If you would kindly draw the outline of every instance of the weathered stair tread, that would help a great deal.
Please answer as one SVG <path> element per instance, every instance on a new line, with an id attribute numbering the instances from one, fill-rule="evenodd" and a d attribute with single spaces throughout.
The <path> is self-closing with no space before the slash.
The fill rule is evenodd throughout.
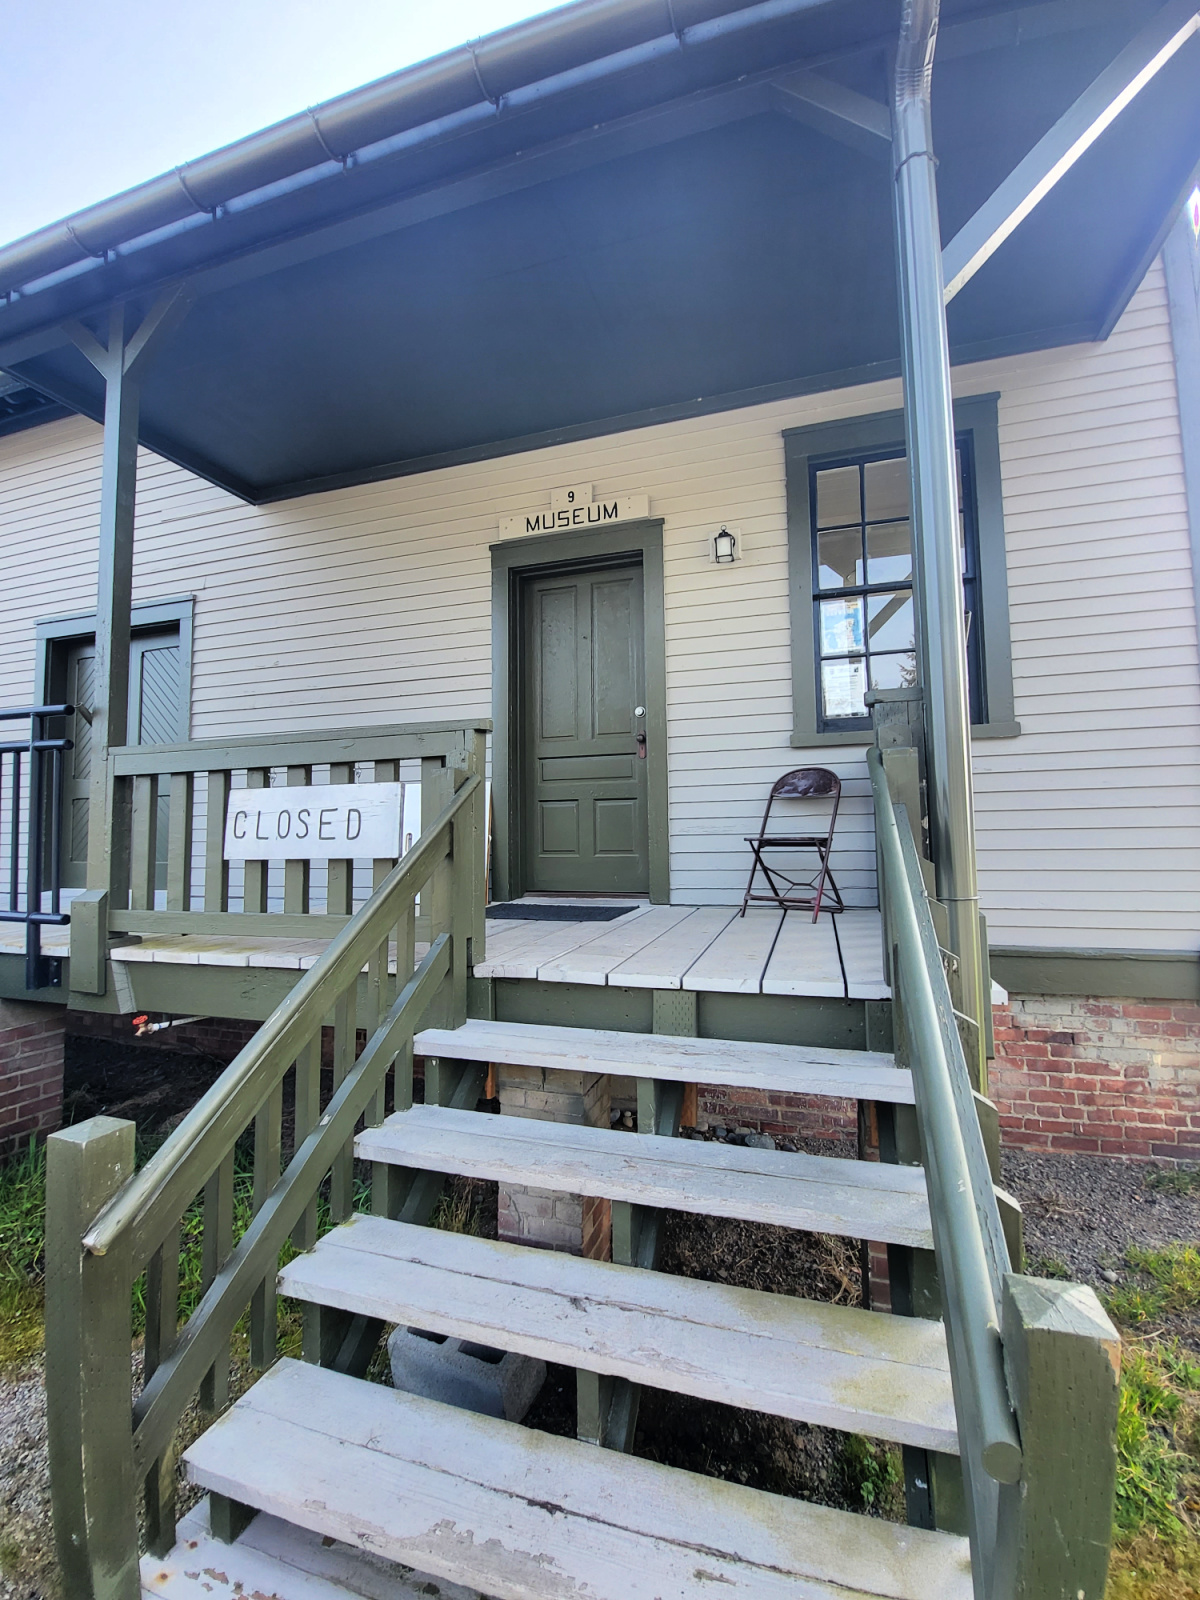
<path id="1" fill-rule="evenodd" d="M 356 1138 L 356 1153 L 363 1159 L 648 1205 L 929 1249 L 933 1243 L 923 1169 L 639 1134 L 421 1105 L 389 1117 L 382 1126 L 365 1130 Z"/>
<path id="2" fill-rule="evenodd" d="M 698 1397 L 953 1454 L 958 1447 L 944 1332 L 939 1322 L 888 1315 L 683 1278 L 362 1216 L 326 1234 L 313 1251 L 295 1259 L 280 1274 L 280 1290 L 293 1297 L 477 1342 Z"/>
<path id="3" fill-rule="evenodd" d="M 912 1104 L 914 1096 L 910 1071 L 896 1067 L 889 1053 L 795 1045 L 765 1044 L 471 1019 L 460 1029 L 429 1028 L 418 1033 L 413 1044 L 416 1053 L 499 1063 L 703 1083 L 794 1094 L 815 1094 Z"/>
<path id="4" fill-rule="evenodd" d="M 851 1595 L 891 1600 L 970 1600 L 969 1551 L 965 1540 L 775 1496 L 466 1412 L 291 1360 L 282 1360 L 251 1388 L 184 1456 L 194 1481 L 301 1526 L 505 1600 L 711 1600 L 714 1592 L 733 1600 L 848 1600 Z"/>
<path id="5" fill-rule="evenodd" d="M 443 1581 L 434 1584 L 431 1577 L 345 1544 L 325 1542 L 320 1535 L 261 1512 L 231 1546 L 218 1540 L 210 1533 L 207 1498 L 180 1519 L 175 1547 L 166 1557 L 144 1556 L 141 1561 L 141 1600 L 291 1600 L 424 1600 L 435 1592 L 444 1600 L 487 1600 L 479 1591 Z"/>

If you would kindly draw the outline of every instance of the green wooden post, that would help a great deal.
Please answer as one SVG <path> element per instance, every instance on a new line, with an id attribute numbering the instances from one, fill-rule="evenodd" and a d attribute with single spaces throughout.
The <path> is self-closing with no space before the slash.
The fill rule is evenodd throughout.
<path id="1" fill-rule="evenodd" d="M 230 786 L 230 772 L 219 770 L 208 774 L 203 907 L 206 913 L 223 913 L 228 911 L 229 864 L 224 858 L 224 832 Z"/>
<path id="2" fill-rule="evenodd" d="M 310 882 L 311 862 L 307 859 L 286 860 L 284 868 L 284 912 L 292 914 L 308 914 L 310 907 Z M 307 766 L 289 766 L 286 771 L 286 781 L 289 786 L 307 786 L 311 784 L 311 768 Z"/>
<path id="3" fill-rule="evenodd" d="M 81 1240 L 99 1211 L 134 1172 L 135 1124 L 102 1116 L 51 1136 L 47 1142 L 46 1283 L 46 1376 L 50 1468 L 55 1532 L 65 1591 L 74 1600 L 138 1600 L 140 1591 L 130 1389 L 132 1269 L 126 1249 L 116 1248 L 99 1258 L 84 1251 Z"/>
<path id="4" fill-rule="evenodd" d="M 327 882 L 326 905 L 327 913 L 349 915 L 353 913 L 353 860 L 339 859 L 327 862 Z M 355 771 L 353 763 L 335 763 L 330 766 L 329 779 L 330 785 L 344 785 L 353 783 Z"/>
<path id="5" fill-rule="evenodd" d="M 202 1287 L 205 1291 L 213 1282 L 232 1249 L 235 1168 L 234 1154 L 231 1150 L 205 1184 L 203 1194 Z M 229 1400 L 230 1358 L 229 1343 L 225 1341 L 202 1382 L 199 1399 L 202 1410 L 217 1412 L 225 1408 Z"/>
<path id="6" fill-rule="evenodd" d="M 243 864 L 243 908 L 245 912 L 264 913 L 268 908 L 268 862 L 248 860 Z M 269 768 L 247 769 L 246 785 L 249 790 L 269 787 Z"/>
<path id="7" fill-rule="evenodd" d="M 1005 1363 L 1021 1434 L 1022 1476 L 1016 1485 L 1001 1488 L 993 1600 L 1101 1600 L 1106 1586 L 1116 1474 L 1116 1431 L 1119 1401 L 1120 1338 L 1092 1290 L 1085 1286 L 1011 1275 L 1006 1279 L 1002 1317 Z"/>
<path id="8" fill-rule="evenodd" d="M 166 901 L 166 909 L 184 911 L 191 909 L 191 883 L 195 778 L 192 772 L 171 775 L 168 820 L 168 855 Z"/>
<path id="9" fill-rule="evenodd" d="M 178 1303 L 180 1228 L 177 1223 L 146 1266 L 146 1325 L 144 1347 L 144 1378 L 147 1383 L 172 1349 L 178 1331 Z M 163 1556 L 174 1546 L 176 1534 L 176 1452 L 173 1443 L 154 1463 L 146 1478 L 144 1495 L 147 1546 L 151 1553 Z"/>

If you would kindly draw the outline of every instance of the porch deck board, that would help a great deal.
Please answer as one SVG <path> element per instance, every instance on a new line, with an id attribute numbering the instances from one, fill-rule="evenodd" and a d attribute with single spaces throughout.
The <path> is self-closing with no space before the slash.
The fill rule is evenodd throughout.
<path id="1" fill-rule="evenodd" d="M 493 921 L 488 924 L 486 958 L 473 969 L 479 977 L 605 986 L 790 996 L 840 997 L 843 991 L 832 917 L 823 915 L 815 926 L 807 913 L 752 908 L 742 919 L 732 907 L 671 907 L 640 904 L 613 921 Z M 114 962 L 302 972 L 311 968 L 327 947 L 326 939 L 242 937 L 231 934 L 151 935 L 112 950 Z M 836 918 L 851 999 L 886 999 L 890 993 L 884 977 L 878 910 L 854 907 Z M 0 924 L 0 955 L 23 955 L 25 932 L 20 924 Z M 69 928 L 45 927 L 41 946 L 48 956 L 69 954 Z M 417 945 L 418 961 L 428 946 Z M 394 946 L 389 969 L 395 972 Z"/>
<path id="2" fill-rule="evenodd" d="M 683 976 L 729 924 L 734 914 L 733 909 L 724 907 L 702 907 L 693 909 L 680 921 L 609 972 L 609 983 L 638 988 L 680 989 Z"/>
<path id="3" fill-rule="evenodd" d="M 754 994 L 761 993 L 763 976 L 784 920 L 784 913 L 777 910 L 748 910 L 744 917 L 734 916 L 723 932 L 710 944 L 704 953 L 683 976 L 682 987 L 690 991 Z"/>

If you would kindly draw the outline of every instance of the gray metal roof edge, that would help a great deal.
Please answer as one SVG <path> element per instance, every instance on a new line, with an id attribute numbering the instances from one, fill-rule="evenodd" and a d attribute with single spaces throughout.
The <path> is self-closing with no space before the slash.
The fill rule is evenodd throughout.
<path id="1" fill-rule="evenodd" d="M 611 62 L 614 71 L 629 63 L 622 60 L 656 46 L 664 51 L 721 38 L 723 32 L 770 23 L 801 12 L 838 4 L 843 0 L 723 0 L 719 6 L 700 5 L 701 18 L 673 32 L 663 0 L 578 0 L 537 16 L 348 92 L 0 247 L 0 294 L 12 293 L 64 269 L 86 264 L 143 235 L 190 223 L 241 197 L 352 159 L 366 146 L 388 145 L 423 128 L 495 117 L 502 105 L 520 97 L 570 91 L 572 73 Z"/>

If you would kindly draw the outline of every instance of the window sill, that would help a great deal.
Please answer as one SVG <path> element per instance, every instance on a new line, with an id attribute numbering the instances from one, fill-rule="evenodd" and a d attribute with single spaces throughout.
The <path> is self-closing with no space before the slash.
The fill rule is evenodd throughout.
<path id="1" fill-rule="evenodd" d="M 814 748 L 824 746 L 867 746 L 874 743 L 873 729 L 843 730 L 831 732 L 793 732 L 790 737 L 790 746 L 799 749 Z M 971 725 L 971 740 L 986 739 L 1016 738 L 1021 734 L 1021 725 L 1016 721 Z"/>

